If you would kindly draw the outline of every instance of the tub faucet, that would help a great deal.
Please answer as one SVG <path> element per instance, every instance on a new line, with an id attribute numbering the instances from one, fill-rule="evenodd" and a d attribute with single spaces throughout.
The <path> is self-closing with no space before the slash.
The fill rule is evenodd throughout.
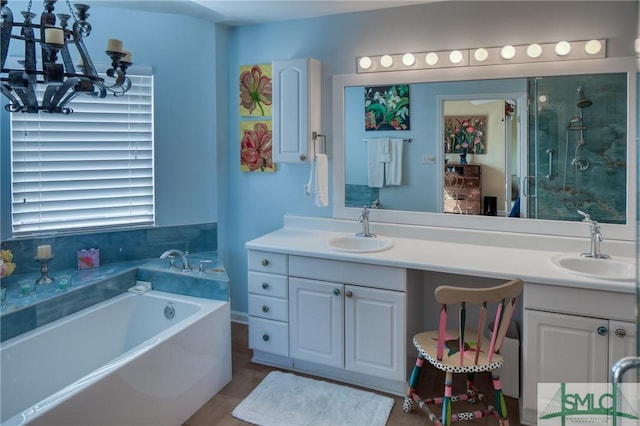
<path id="1" fill-rule="evenodd" d="M 581 253 L 581 256 L 586 257 L 597 259 L 610 259 L 610 256 L 600 253 L 600 244 L 603 240 L 599 225 L 595 220 L 591 219 L 590 215 L 582 211 L 578 210 L 576 211 L 585 218 L 582 220 L 590 225 L 591 239 L 590 252 L 586 253 Z"/>
<path id="2" fill-rule="evenodd" d="M 358 221 L 363 224 L 362 225 L 362 232 L 356 233 L 355 235 L 359 237 L 376 237 L 376 235 L 369 232 L 369 211 L 367 207 L 368 206 L 364 206 Z"/>
<path id="3" fill-rule="evenodd" d="M 189 272 L 192 270 L 191 269 L 188 258 L 188 252 L 186 252 L 186 253 L 176 249 L 170 249 L 166 251 L 160 256 L 161 260 L 163 258 L 171 257 L 177 255 L 181 257 L 182 261 L 182 267 L 181 271 L 184 272 Z M 173 263 L 172 261 L 172 266 L 174 266 Z"/>

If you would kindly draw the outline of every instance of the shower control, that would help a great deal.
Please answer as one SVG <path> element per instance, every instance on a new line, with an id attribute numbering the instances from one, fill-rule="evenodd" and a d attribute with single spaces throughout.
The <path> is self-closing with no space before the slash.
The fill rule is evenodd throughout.
<path id="1" fill-rule="evenodd" d="M 547 181 L 548 180 L 553 180 L 554 176 L 553 175 L 553 159 L 554 149 L 550 148 L 545 151 L 548 155 L 549 172 L 546 176 Z"/>

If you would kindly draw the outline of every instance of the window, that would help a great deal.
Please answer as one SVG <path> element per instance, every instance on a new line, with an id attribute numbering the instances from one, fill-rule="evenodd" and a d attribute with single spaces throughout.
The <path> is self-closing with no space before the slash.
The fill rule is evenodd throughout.
<path id="1" fill-rule="evenodd" d="M 11 113 L 12 232 L 14 236 L 26 235 L 46 231 L 64 232 L 148 225 L 154 225 L 153 90 L 153 75 L 129 75 L 133 86 L 124 96 L 99 99 L 81 94 L 68 105 L 75 111 L 69 115 L 42 113 L 37 114 Z"/>

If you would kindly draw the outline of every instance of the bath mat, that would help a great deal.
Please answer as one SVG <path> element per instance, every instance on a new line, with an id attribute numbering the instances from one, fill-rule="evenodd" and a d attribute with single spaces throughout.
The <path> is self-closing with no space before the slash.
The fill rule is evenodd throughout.
<path id="1" fill-rule="evenodd" d="M 275 371 L 268 374 L 262 382 L 233 410 L 232 415 L 241 420 L 261 426 L 303 425 L 326 426 L 348 425 L 353 426 L 366 426 L 385 425 L 394 402 L 392 398 L 319 380 L 309 379 L 292 374 Z"/>

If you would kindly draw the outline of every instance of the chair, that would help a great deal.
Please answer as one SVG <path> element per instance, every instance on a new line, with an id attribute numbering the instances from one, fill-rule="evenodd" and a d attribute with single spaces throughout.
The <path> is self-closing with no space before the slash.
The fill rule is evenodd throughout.
<path id="1" fill-rule="evenodd" d="M 504 360 L 500 352 L 509 325 L 514 311 L 516 298 L 522 292 L 523 282 L 517 278 L 500 285 L 488 288 L 468 288 L 449 286 L 440 286 L 435 291 L 435 298 L 441 306 L 438 330 L 419 333 L 414 336 L 413 342 L 419 353 L 408 383 L 408 390 L 404 400 L 403 409 L 405 413 L 411 412 L 414 401 L 422 409 L 436 426 L 449 425 L 453 422 L 475 419 L 492 415 L 497 417 L 501 426 L 509 426 L 506 406 L 497 369 L 503 365 Z M 416 393 L 421 369 L 426 358 L 434 367 L 445 372 L 444 397 L 423 399 Z M 495 406 L 489 403 L 473 381 L 476 372 L 491 372 Z M 466 374 L 466 394 L 452 395 L 453 374 Z M 485 408 L 471 411 L 452 411 L 452 403 L 466 401 L 472 404 L 481 401 Z M 458 305 L 459 309 L 456 317 L 458 325 L 455 329 L 447 328 L 447 313 L 450 305 Z M 484 332 L 488 311 L 495 306 L 495 320 L 489 337 Z M 441 420 L 430 410 L 429 405 L 441 405 Z M 478 328 L 470 328 L 473 309 L 478 311 L 477 320 L 474 325 Z M 470 305 L 477 305 L 475 309 Z"/>

